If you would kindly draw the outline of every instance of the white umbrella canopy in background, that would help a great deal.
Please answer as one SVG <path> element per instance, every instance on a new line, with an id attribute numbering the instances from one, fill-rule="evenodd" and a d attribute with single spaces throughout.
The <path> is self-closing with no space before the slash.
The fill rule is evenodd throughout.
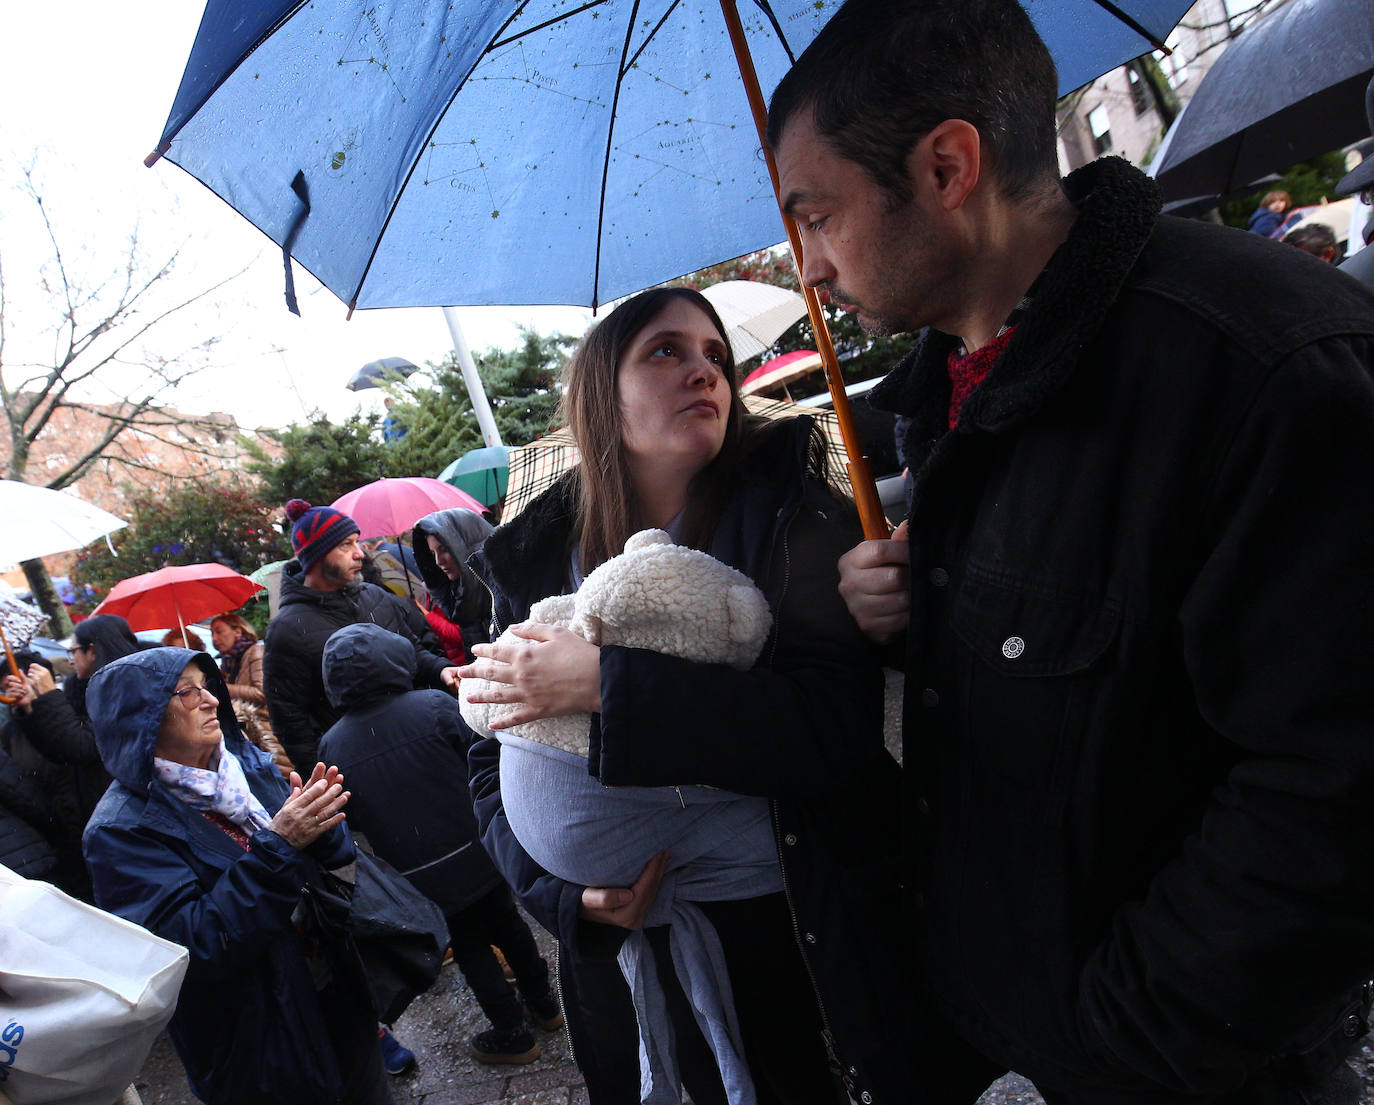
<path id="1" fill-rule="evenodd" d="M 790 327 L 799 321 L 807 312 L 805 301 L 800 294 L 777 286 L 744 279 L 719 282 L 702 290 L 702 294 L 710 301 L 726 327 L 736 364 L 762 354 Z"/>
<path id="2" fill-rule="evenodd" d="M 0 565 L 12 565 L 24 561 L 78 549 L 127 525 L 126 521 L 65 491 L 58 491 L 13 480 L 0 480 L 0 512 L 11 521 L 0 532 Z"/>

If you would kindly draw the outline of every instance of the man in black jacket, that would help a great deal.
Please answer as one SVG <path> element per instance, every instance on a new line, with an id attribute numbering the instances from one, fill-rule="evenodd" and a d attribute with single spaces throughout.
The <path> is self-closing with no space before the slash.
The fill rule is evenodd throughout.
<path id="1" fill-rule="evenodd" d="M 1340 275 L 1246 233 L 1161 216 L 1154 182 L 1112 157 L 1057 179 L 1054 64 L 1015 0 L 901 3 L 849 0 L 776 89 L 769 119 L 785 205 L 803 230 L 803 277 L 877 333 L 925 329 L 922 342 L 873 393 L 875 404 L 909 418 L 904 448 L 915 480 L 909 531 L 858 546 L 841 560 L 841 591 L 860 626 L 905 667 L 904 772 L 909 923 L 930 1001 L 948 1032 L 930 1072 L 939 1102 L 973 1101 L 985 1083 L 1010 1067 L 1031 1077 L 1052 1105 L 1356 1103 L 1359 1084 L 1341 1058 L 1365 1030 L 1366 982 L 1374 965 L 1374 640 L 1367 629 L 1374 615 L 1374 298 Z"/>
<path id="2" fill-rule="evenodd" d="M 410 639 L 416 655 L 416 687 L 453 687 L 457 676 L 417 607 L 383 588 L 361 581 L 363 554 L 358 542 L 359 528 L 354 519 L 331 507 L 312 507 L 301 499 L 287 503 L 287 517 L 294 522 L 290 539 L 297 558 L 283 570 L 280 608 L 266 630 L 264 664 L 264 682 L 273 729 L 292 761 L 306 773 L 315 764 L 319 739 L 340 714 L 327 700 L 321 665 L 326 640 L 340 627 L 360 622 L 372 622 Z"/>

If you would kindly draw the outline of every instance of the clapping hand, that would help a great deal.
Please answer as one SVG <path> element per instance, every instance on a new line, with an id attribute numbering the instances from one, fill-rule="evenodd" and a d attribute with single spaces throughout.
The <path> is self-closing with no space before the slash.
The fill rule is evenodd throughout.
<path id="1" fill-rule="evenodd" d="M 267 826 L 297 850 L 305 848 L 334 826 L 345 820 L 343 809 L 351 794 L 342 787 L 343 778 L 337 767 L 316 763 L 308 781 L 303 783 L 298 773 L 293 771 L 290 776 L 291 793 Z"/>

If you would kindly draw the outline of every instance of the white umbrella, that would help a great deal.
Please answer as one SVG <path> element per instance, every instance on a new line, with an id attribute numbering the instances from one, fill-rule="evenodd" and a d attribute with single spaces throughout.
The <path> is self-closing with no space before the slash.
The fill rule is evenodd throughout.
<path id="1" fill-rule="evenodd" d="M 766 351 L 783 332 L 802 318 L 807 310 L 803 297 L 798 293 L 773 285 L 744 280 L 723 281 L 704 289 L 702 293 L 712 304 L 726 327 L 733 354 L 737 364 Z"/>
<path id="2" fill-rule="evenodd" d="M 64 491 L 57 491 L 12 480 L 0 480 L 0 513 L 12 520 L 0 532 L 0 564 L 10 564 L 77 549 L 128 524 L 123 520 Z"/>

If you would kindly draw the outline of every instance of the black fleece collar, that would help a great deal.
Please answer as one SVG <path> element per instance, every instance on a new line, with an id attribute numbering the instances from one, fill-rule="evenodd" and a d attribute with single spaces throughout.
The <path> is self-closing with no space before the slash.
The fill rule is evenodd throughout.
<path id="1" fill-rule="evenodd" d="M 1037 283 L 1035 300 L 1022 319 L 1004 355 L 963 407 L 957 432 L 1002 432 L 1032 418 L 1048 397 L 1058 391 L 1077 367 L 1079 352 L 1096 334 L 1155 227 L 1161 203 L 1156 183 L 1121 158 L 1107 157 L 1083 167 L 1062 180 L 1062 188 L 1078 210 L 1078 218 Z M 956 337 L 928 328 L 920 342 L 869 395 L 871 405 L 912 418 L 907 440 L 914 467 L 946 430 L 950 387 L 946 369 L 948 352 L 959 342 Z"/>

